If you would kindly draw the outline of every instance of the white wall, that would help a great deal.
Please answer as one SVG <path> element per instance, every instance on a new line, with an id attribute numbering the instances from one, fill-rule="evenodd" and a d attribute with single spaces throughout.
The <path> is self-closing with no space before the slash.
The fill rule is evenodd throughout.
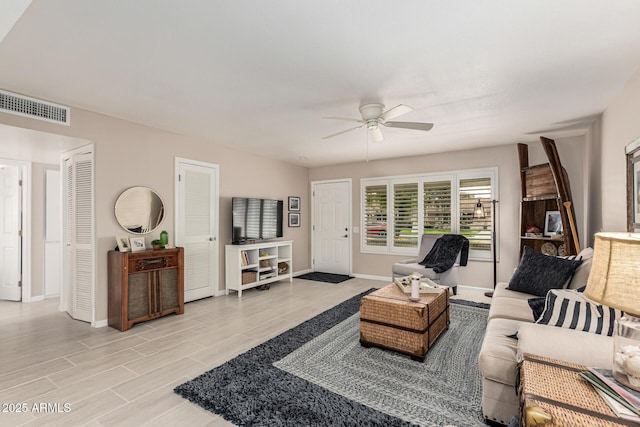
<path id="1" fill-rule="evenodd" d="M 625 85 L 623 90 L 613 99 L 603 114 L 602 119 L 602 151 L 595 155 L 601 155 L 601 168 L 602 220 L 601 228 L 605 231 L 627 231 L 626 216 L 627 203 L 626 196 L 626 165 L 625 146 L 640 136 L 640 120 L 638 112 L 640 111 L 640 71 Z"/>

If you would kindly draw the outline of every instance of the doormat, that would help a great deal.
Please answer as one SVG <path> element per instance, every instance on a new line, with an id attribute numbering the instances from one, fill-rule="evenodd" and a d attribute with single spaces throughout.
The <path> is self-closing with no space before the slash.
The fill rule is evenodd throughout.
<path id="1" fill-rule="evenodd" d="M 352 278 L 351 276 L 338 274 L 319 272 L 308 273 L 303 275 L 297 276 L 295 278 L 322 282 L 331 283 L 335 284 L 343 282 Z"/>

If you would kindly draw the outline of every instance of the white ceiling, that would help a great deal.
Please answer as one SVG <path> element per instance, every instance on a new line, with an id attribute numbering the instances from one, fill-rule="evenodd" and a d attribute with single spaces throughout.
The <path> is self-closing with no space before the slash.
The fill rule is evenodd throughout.
<path id="1" fill-rule="evenodd" d="M 34 0 L 0 44 L 0 88 L 149 125 L 301 165 L 314 166 L 455 150 L 536 140 L 538 135 L 561 129 L 584 129 L 584 123 L 601 113 L 640 66 L 640 2 L 635 0 L 532 0 L 528 1 L 472 0 L 339 1 L 335 0 L 216 0 Z M 403 102 L 417 109 L 395 120 L 435 122 L 431 132 L 384 128 L 385 142 L 367 145 L 365 127 L 324 141 L 321 137 L 349 128 L 352 123 L 322 119 L 332 115 L 359 118 L 358 105 L 372 101 L 383 102 L 388 108 Z"/>

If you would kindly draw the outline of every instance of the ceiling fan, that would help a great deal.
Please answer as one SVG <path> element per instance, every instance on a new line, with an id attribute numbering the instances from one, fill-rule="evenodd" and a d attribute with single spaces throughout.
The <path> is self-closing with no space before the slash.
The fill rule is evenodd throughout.
<path id="1" fill-rule="evenodd" d="M 375 142 L 380 142 L 385 139 L 380 129 L 380 126 L 428 131 L 433 127 L 433 123 L 407 122 L 391 121 L 392 119 L 404 114 L 408 113 L 414 110 L 411 106 L 400 104 L 384 112 L 384 105 L 377 103 L 360 105 L 359 110 L 363 119 L 357 119 L 332 116 L 322 118 L 356 122 L 361 124 L 359 125 L 324 137 L 321 139 L 328 139 L 348 132 L 366 126 L 370 135 Z"/>

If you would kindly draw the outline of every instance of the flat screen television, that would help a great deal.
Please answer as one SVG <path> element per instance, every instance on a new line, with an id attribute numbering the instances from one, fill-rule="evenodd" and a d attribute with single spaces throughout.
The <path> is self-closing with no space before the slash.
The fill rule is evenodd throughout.
<path id="1" fill-rule="evenodd" d="M 283 200 L 277 200 L 254 198 L 248 198 L 232 197 L 232 244 L 241 244 L 259 240 L 273 239 L 283 236 Z"/>

